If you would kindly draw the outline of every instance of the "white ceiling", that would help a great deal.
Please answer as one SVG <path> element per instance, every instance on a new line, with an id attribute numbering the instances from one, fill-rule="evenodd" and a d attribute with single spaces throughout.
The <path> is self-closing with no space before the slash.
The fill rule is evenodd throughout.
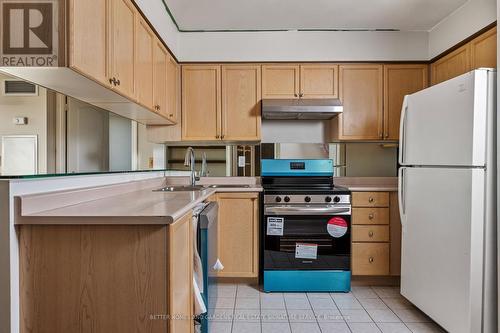
<path id="1" fill-rule="evenodd" d="M 171 12 L 181 31 L 196 30 L 285 30 L 298 29 L 396 29 L 406 31 L 428 31 L 468 0 L 164 0 Z"/>

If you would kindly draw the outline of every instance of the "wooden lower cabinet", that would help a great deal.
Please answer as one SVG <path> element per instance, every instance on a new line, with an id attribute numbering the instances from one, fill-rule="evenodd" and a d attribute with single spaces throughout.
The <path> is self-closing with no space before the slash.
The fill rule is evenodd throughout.
<path id="1" fill-rule="evenodd" d="M 193 311 L 193 237 L 191 219 L 191 212 L 172 224 L 168 225 L 168 247 L 169 251 L 168 274 L 168 312 L 171 317 L 169 320 L 169 333 L 186 333 L 193 332 L 194 326 L 192 317 Z"/>
<path id="2" fill-rule="evenodd" d="M 20 240 L 20 333 L 45 333 L 94 332 L 98 333 L 119 332 L 167 332 L 169 322 L 160 317 L 168 313 L 167 295 L 172 286 L 168 286 L 167 253 L 167 226 L 161 225 L 23 225 L 18 228 Z M 187 272 L 173 282 L 181 286 L 180 278 L 186 279 Z M 188 238 L 184 237 L 179 240 L 179 246 L 187 246 L 181 243 Z M 186 326 L 186 330 L 178 330 L 174 332 L 190 332 Z M 152 314 L 160 316 L 156 319 L 151 319 Z M 182 258 L 187 260 L 187 255 L 183 254 Z"/>
<path id="3" fill-rule="evenodd" d="M 218 250 L 219 258 L 224 266 L 224 269 L 218 273 L 218 277 L 247 278 L 253 278 L 258 276 L 258 222 L 259 218 L 258 213 L 258 193 L 217 193 L 217 201 L 219 205 L 218 226 Z"/>
<path id="4" fill-rule="evenodd" d="M 389 256 L 390 250 L 389 243 L 352 243 L 352 255 L 353 259 L 352 264 L 352 275 L 389 275 Z"/>
<path id="5" fill-rule="evenodd" d="M 401 245 L 401 228 L 399 216 L 399 210 L 397 198 L 397 192 L 352 192 L 352 274 L 357 275 L 377 276 L 400 275 Z"/>

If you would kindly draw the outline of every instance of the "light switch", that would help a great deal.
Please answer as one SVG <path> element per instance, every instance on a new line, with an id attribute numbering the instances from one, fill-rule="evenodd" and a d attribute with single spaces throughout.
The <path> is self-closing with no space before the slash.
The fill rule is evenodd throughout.
<path id="1" fill-rule="evenodd" d="M 16 125 L 26 125 L 28 122 L 28 118 L 26 117 L 17 117 L 13 118 L 13 123 Z"/>

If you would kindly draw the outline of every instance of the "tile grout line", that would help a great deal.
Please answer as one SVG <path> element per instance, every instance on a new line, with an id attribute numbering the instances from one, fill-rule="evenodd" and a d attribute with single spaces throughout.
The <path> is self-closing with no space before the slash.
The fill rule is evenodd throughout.
<path id="1" fill-rule="evenodd" d="M 404 326 L 411 332 L 413 332 L 413 329 L 412 331 L 398 314 L 397 316 L 397 313 L 391 308 L 389 306 L 384 300 L 382 297 L 380 297 L 381 301 L 395 314 L 398 319 L 400 319 Z M 392 298 L 390 297 L 385 297 L 388 298 Z M 378 297 L 378 294 L 377 295 Z"/>

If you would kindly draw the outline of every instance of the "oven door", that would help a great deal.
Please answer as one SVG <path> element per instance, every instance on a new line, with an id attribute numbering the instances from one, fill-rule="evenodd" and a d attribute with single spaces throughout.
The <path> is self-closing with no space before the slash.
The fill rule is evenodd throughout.
<path id="1" fill-rule="evenodd" d="M 349 206 L 324 205 L 293 206 L 265 205 L 264 210 L 264 223 L 263 227 L 264 235 L 264 270 L 350 270 L 350 250 L 351 210 Z"/>

